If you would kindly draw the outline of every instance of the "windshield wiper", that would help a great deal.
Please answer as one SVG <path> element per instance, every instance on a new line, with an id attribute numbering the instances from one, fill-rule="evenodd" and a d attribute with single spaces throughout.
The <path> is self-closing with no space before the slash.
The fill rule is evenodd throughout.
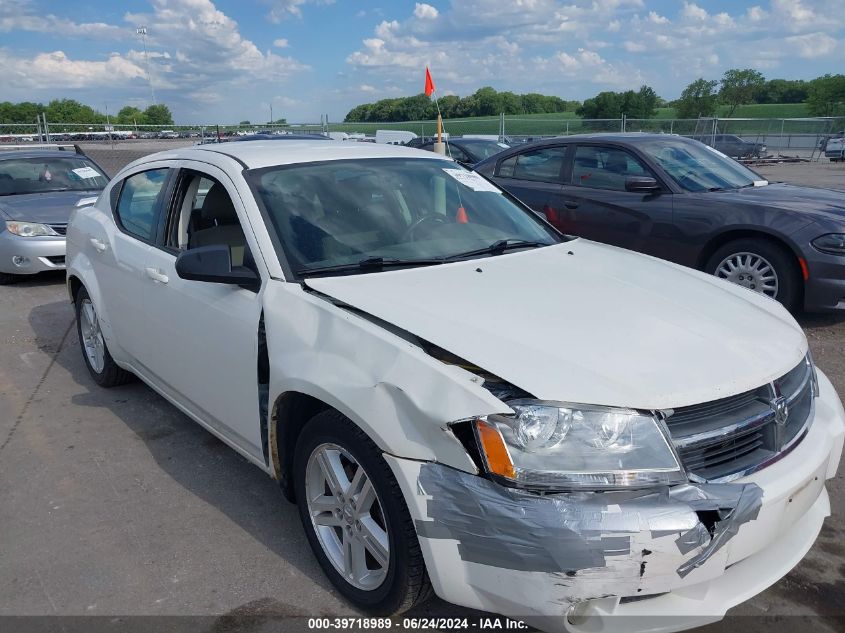
<path id="1" fill-rule="evenodd" d="M 402 259 L 386 258 L 378 256 L 368 257 L 353 263 L 332 265 L 312 268 L 302 268 L 296 271 L 296 275 L 303 276 L 339 272 L 381 270 L 392 267 L 410 267 L 434 265 L 441 264 L 445 260 L 439 259 Z"/>
<path id="2" fill-rule="evenodd" d="M 510 238 L 497 241 L 486 247 L 481 248 L 453 255 L 444 259 L 444 261 L 453 261 L 457 259 L 467 258 L 479 255 L 489 254 L 492 255 L 500 255 L 509 250 L 520 248 L 531 248 L 552 245 L 544 242 L 521 240 Z"/>

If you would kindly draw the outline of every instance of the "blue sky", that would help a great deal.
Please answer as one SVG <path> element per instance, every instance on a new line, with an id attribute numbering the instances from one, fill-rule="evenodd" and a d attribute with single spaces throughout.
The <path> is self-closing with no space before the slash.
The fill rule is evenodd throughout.
<path id="1" fill-rule="evenodd" d="M 355 105 L 386 97 L 410 95 L 422 92 L 425 64 L 430 65 L 439 94 L 468 94 L 485 85 L 517 92 L 533 91 L 581 100 L 603 90 L 623 90 L 649 83 L 664 98 L 675 99 L 686 84 L 699 77 L 718 79 L 727 68 L 756 68 L 770 78 L 807 78 L 845 70 L 845 15 L 842 0 L 716 0 L 712 1 L 628 0 L 355 0 L 62 0 L 0 0 L 0 100 L 47 100 L 69 96 L 111 113 L 126 103 L 146 108 L 151 98 L 138 26 L 147 26 L 150 73 L 157 100 L 169 104 L 178 123 L 267 121 L 271 102 L 275 116 L 298 122 L 318 122 L 322 113 L 337 122 Z"/>

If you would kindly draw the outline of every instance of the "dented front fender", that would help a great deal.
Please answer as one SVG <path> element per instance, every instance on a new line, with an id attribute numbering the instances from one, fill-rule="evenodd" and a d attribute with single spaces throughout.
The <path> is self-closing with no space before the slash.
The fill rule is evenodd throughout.
<path id="1" fill-rule="evenodd" d="M 412 459 L 434 461 L 468 472 L 476 472 L 475 466 L 460 443 L 448 428 L 450 422 L 476 416 L 508 412 L 508 407 L 481 386 L 483 382 L 479 377 L 457 366 L 445 364 L 425 353 L 421 348 L 380 326 L 294 284 L 273 281 L 267 285 L 264 295 L 264 313 L 270 369 L 270 403 L 285 393 L 296 392 L 312 396 L 343 413 L 360 427 L 384 452 Z"/>

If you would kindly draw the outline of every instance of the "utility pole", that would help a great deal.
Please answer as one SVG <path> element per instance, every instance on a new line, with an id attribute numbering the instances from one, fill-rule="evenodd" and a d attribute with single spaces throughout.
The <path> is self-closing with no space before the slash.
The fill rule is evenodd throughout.
<path id="1" fill-rule="evenodd" d="M 156 100 L 153 85 L 151 77 L 148 53 L 146 44 L 147 28 L 143 26 L 136 29 L 137 34 L 141 35 L 143 46 L 146 70 L 151 96 L 151 104 L 155 106 Z"/>
<path id="2" fill-rule="evenodd" d="M 272 102 L 271 100 L 269 105 L 270 113 L 270 120 L 269 122 L 272 127 L 273 121 L 273 109 Z"/>

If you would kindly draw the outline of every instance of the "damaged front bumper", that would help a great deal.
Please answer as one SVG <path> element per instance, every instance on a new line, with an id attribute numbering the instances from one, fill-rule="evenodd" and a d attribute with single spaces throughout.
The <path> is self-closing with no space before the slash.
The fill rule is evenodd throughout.
<path id="1" fill-rule="evenodd" d="M 820 392 L 810 432 L 788 457 L 748 477 L 726 484 L 692 484 L 647 491 L 542 495 L 506 488 L 481 477 L 436 464 L 385 456 L 400 484 L 415 523 L 431 580 L 437 594 L 450 602 L 522 619 L 544 630 L 593 631 L 674 631 L 721 619 L 727 610 L 769 587 L 800 561 L 814 542 L 830 509 L 824 481 L 836 474 L 845 435 L 845 412 L 830 382 L 820 373 Z M 590 616 L 639 616 L 594 618 Z"/>

